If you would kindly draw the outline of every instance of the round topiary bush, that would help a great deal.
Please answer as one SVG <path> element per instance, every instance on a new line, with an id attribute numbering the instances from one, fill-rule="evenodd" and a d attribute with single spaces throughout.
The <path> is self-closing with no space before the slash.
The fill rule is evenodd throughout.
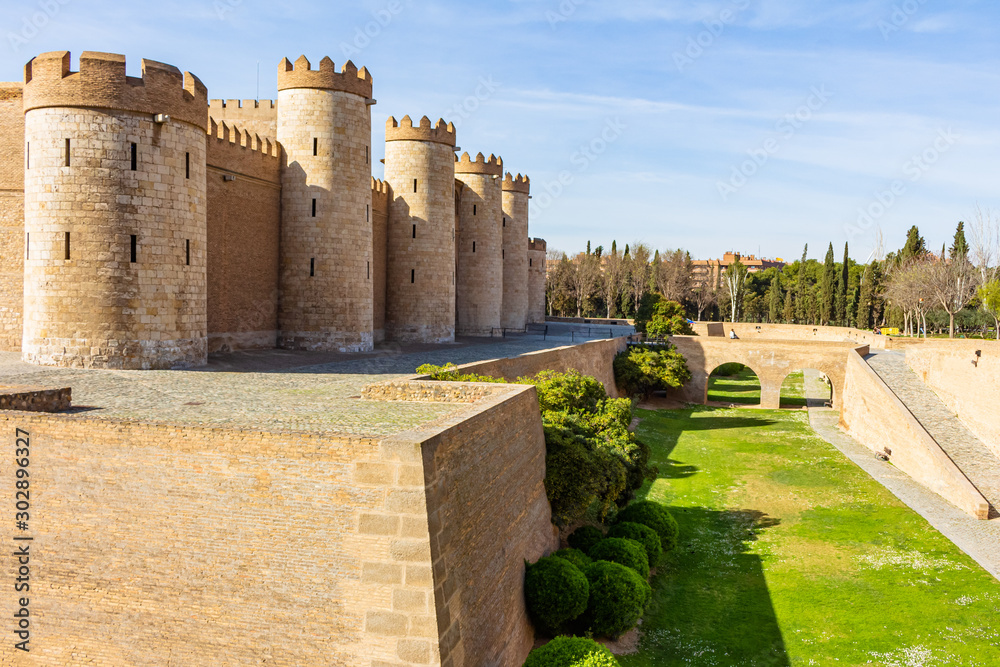
<path id="1" fill-rule="evenodd" d="M 551 635 L 557 634 L 564 624 L 577 618 L 585 611 L 589 598 L 589 583 L 583 572 L 569 561 L 555 557 L 540 558 L 535 564 L 528 565 L 525 578 L 525 594 L 528 611 L 539 633 Z"/>
<path id="2" fill-rule="evenodd" d="M 572 563 L 578 568 L 583 571 L 594 561 L 581 550 L 570 548 L 559 550 L 551 555 L 561 558 Z"/>
<path id="3" fill-rule="evenodd" d="M 547 644 L 532 651 L 522 667 L 619 667 L 619 663 L 607 648 L 591 639 L 575 637 L 558 637 Z"/>
<path id="4" fill-rule="evenodd" d="M 620 564 L 606 561 L 596 561 L 585 572 L 590 585 L 590 597 L 583 620 L 594 635 L 615 638 L 634 627 L 642 615 L 651 595 L 651 586 L 633 570 Z"/>
<path id="5" fill-rule="evenodd" d="M 574 531 L 568 538 L 568 543 L 571 548 L 580 550 L 586 554 L 589 554 L 590 549 L 596 544 L 604 539 L 604 533 L 598 528 L 594 526 L 582 526 Z"/>
<path id="6" fill-rule="evenodd" d="M 609 531 L 608 538 L 623 538 L 633 540 L 640 543 L 646 551 L 650 568 L 656 567 L 662 556 L 663 552 L 660 537 L 655 530 L 643 524 L 628 522 L 616 523 Z"/>
<path id="7" fill-rule="evenodd" d="M 639 501 L 631 504 L 619 512 L 615 520 L 616 524 L 628 522 L 646 525 L 656 531 L 660 538 L 663 552 L 665 554 L 673 550 L 677 544 L 679 529 L 676 521 L 666 508 L 662 504 L 651 501 Z"/>
<path id="8" fill-rule="evenodd" d="M 592 548 L 589 555 L 595 561 L 608 561 L 623 565 L 633 570 L 645 580 L 649 578 L 649 565 L 647 553 L 641 543 L 635 540 L 615 537 L 603 540 Z"/>

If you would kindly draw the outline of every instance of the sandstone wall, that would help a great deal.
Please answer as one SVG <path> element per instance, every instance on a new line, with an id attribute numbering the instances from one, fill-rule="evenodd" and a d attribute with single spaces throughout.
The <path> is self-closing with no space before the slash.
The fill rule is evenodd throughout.
<path id="1" fill-rule="evenodd" d="M 907 363 L 982 442 L 1000 458 L 1000 374 L 1000 342 L 980 341 L 965 341 L 930 342 L 922 346 L 911 346 L 905 351 Z"/>
<path id="2" fill-rule="evenodd" d="M 218 128 L 213 120 L 207 140 L 207 296 L 208 352 L 275 347 L 278 333 L 277 321 L 281 200 L 280 162 L 276 145 L 225 125 Z"/>
<path id="3" fill-rule="evenodd" d="M 530 239 L 528 250 L 528 310 L 527 323 L 544 323 L 546 319 L 546 267 L 547 263 L 546 242 L 541 239 Z"/>
<path id="4" fill-rule="evenodd" d="M 233 99 L 227 100 L 213 99 L 209 101 L 208 118 L 220 124 L 224 122 L 244 128 L 250 132 L 265 137 L 277 137 L 277 103 L 272 100 L 243 100 Z"/>
<path id="5" fill-rule="evenodd" d="M 392 195 L 388 183 L 372 179 L 372 205 L 373 245 L 372 264 L 371 268 L 373 279 L 373 326 L 375 343 L 385 341 L 386 293 L 387 253 L 387 243 L 389 208 Z"/>
<path id="6" fill-rule="evenodd" d="M 528 312 L 528 244 L 529 184 L 519 176 L 514 180 L 508 172 L 503 184 L 503 217 L 502 221 L 503 235 L 503 299 L 502 322 L 503 327 L 517 330 L 524 329 L 527 322 Z"/>
<path id="7" fill-rule="evenodd" d="M 756 323 L 704 322 L 696 322 L 693 327 L 697 335 L 709 337 L 728 337 L 731 330 L 735 330 L 738 337 L 745 340 L 757 338 L 768 340 L 794 340 L 801 341 L 810 340 L 830 342 L 849 341 L 867 345 L 875 349 L 904 349 L 911 346 L 924 344 L 924 339 L 876 335 L 871 332 L 848 327 Z"/>
<path id="8" fill-rule="evenodd" d="M 24 234 L 24 118 L 22 104 L 21 83 L 0 83 L 0 351 L 20 351 L 22 331 Z"/>
<path id="9" fill-rule="evenodd" d="M 503 164 L 491 156 L 487 161 L 481 153 L 474 162 L 466 152 L 456 164 L 456 179 L 464 184 L 457 209 L 457 233 L 456 334 L 472 336 L 491 336 L 494 329 L 500 328 L 503 293 L 503 245 L 501 176 Z"/>
<path id="10" fill-rule="evenodd" d="M 841 424 L 851 436 L 874 451 L 883 452 L 886 447 L 891 451 L 890 459 L 893 464 L 911 477 L 969 514 L 981 519 L 987 519 L 989 506 L 985 499 L 894 394 L 864 360 L 861 355 L 852 353 L 848 359 L 841 409 Z"/>

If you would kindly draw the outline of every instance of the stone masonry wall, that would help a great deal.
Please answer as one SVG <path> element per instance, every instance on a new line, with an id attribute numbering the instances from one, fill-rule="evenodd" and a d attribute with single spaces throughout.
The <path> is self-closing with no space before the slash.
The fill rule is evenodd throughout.
<path id="1" fill-rule="evenodd" d="M 20 351 L 22 332 L 24 232 L 24 118 L 22 104 L 21 83 L 0 83 L 0 351 Z"/>
<path id="2" fill-rule="evenodd" d="M 528 312 L 527 323 L 544 323 L 546 319 L 546 267 L 547 263 L 546 248 L 546 241 L 539 239 L 530 239 L 528 250 Z"/>
<path id="3" fill-rule="evenodd" d="M 504 182 L 503 201 L 503 264 L 503 301 L 502 326 L 511 329 L 524 329 L 527 322 L 528 312 L 528 224 L 529 202 L 528 193 L 508 189 L 509 180 Z"/>
<path id="4" fill-rule="evenodd" d="M 212 99 L 209 103 L 208 115 L 209 119 L 221 124 L 225 122 L 232 125 L 236 125 L 262 137 L 276 138 L 277 134 L 277 104 L 272 100 L 244 100 L 232 99 L 228 100 Z"/>
<path id="5" fill-rule="evenodd" d="M 144 369 L 205 364 L 206 357 L 206 144 L 204 128 L 177 121 L 158 124 L 146 113 L 77 108 L 38 108 L 25 115 L 26 138 L 31 150 L 30 168 L 25 171 L 25 231 L 29 235 L 25 264 L 25 320 L 22 356 L 27 361 L 43 365 Z M 136 262 L 131 261 L 131 235 L 136 237 Z M 131 169 L 131 146 L 136 143 L 136 170 Z M 66 167 L 66 140 L 70 141 L 70 165 Z M 70 259 L 66 258 L 66 234 L 70 234 Z"/>
<path id="6" fill-rule="evenodd" d="M 486 163 L 470 163 L 466 154 L 461 162 L 456 162 L 457 168 L 456 179 L 465 185 L 458 209 L 458 225 L 456 245 L 457 263 L 456 304 L 456 333 L 460 335 L 479 336 L 491 336 L 495 328 L 500 328 L 503 293 L 503 274 L 504 264 L 502 254 L 503 241 L 501 181 L 489 173 L 460 173 L 462 169 L 471 169 L 479 166 L 486 167 Z M 498 175 L 502 168 L 497 162 L 493 161 Z"/>
<path id="7" fill-rule="evenodd" d="M 224 137 L 213 131 L 207 137 L 207 212 L 207 292 L 208 352 L 276 347 L 278 331 L 277 319 L 281 198 L 280 162 L 276 146 L 266 141 L 257 143 L 247 134 L 224 127 Z M 236 178 L 230 181 L 224 180 L 227 176 Z"/>
<path id="8" fill-rule="evenodd" d="M 372 179 L 372 210 L 371 214 L 373 241 L 372 270 L 374 295 L 373 304 L 373 326 L 375 342 L 383 342 L 385 338 L 387 249 L 387 242 L 389 207 L 391 198 L 391 189 L 387 183 Z"/>

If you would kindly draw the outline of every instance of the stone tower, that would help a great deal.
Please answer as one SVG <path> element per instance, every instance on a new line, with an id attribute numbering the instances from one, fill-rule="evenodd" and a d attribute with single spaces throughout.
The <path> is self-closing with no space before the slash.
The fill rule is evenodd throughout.
<path id="1" fill-rule="evenodd" d="M 546 257 L 547 245 L 545 239 L 535 239 L 528 240 L 528 261 L 529 265 L 528 296 L 528 323 L 544 323 L 546 314 L 546 275 L 547 261 Z"/>
<path id="2" fill-rule="evenodd" d="M 495 328 L 500 328 L 503 291 L 502 224 L 502 196 L 501 181 L 503 174 L 502 161 L 491 154 L 488 160 L 479 152 L 474 162 L 466 152 L 455 163 L 455 178 L 464 185 L 457 210 L 456 254 L 457 258 L 456 327 L 457 335 L 490 336 Z"/>
<path id="3" fill-rule="evenodd" d="M 278 69 L 277 138 L 283 149 L 280 293 L 279 304 L 279 347 L 311 350 L 368 351 L 373 348 L 373 278 L 372 253 L 371 130 L 372 76 L 348 61 L 338 73 L 331 59 L 325 57 L 315 71 L 303 55 L 294 65 L 284 58 Z"/>
<path id="4" fill-rule="evenodd" d="M 202 365 L 207 361 L 206 310 L 206 88 L 196 77 L 165 64 L 143 59 L 141 78 L 127 77 L 125 56 L 84 51 L 78 72 L 71 72 L 69 52 L 44 53 L 25 65 L 24 89 L 25 131 L 25 228 L 23 360 L 40 365 L 126 369 L 151 369 Z"/>
<path id="5" fill-rule="evenodd" d="M 528 226 L 530 183 L 528 177 L 519 175 L 515 178 L 508 172 L 502 186 L 503 215 L 502 219 L 503 239 L 503 305 L 502 320 L 504 329 L 525 329 L 528 316 Z"/>
<path id="6" fill-rule="evenodd" d="M 403 342 L 441 343 L 454 341 L 455 331 L 455 127 L 440 120 L 434 127 L 426 115 L 416 128 L 407 115 L 400 121 L 390 117 L 386 127 L 385 178 L 392 190 L 387 238 L 386 316 L 386 339 Z"/>

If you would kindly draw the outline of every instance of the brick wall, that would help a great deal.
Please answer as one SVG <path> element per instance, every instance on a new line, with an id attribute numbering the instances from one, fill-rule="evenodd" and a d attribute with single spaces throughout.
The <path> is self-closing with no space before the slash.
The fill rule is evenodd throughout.
<path id="1" fill-rule="evenodd" d="M 276 139 L 277 135 L 277 104 L 272 100 L 244 100 L 232 99 L 228 100 L 212 99 L 209 103 L 208 115 L 210 120 L 220 123 L 224 122 L 237 125 L 264 138 Z"/>
<path id="2" fill-rule="evenodd" d="M 208 341 L 209 351 L 276 347 L 278 320 L 277 322 L 281 199 L 280 166 L 276 145 L 256 144 L 246 134 L 223 127 L 224 135 L 210 133 L 207 138 L 207 261 Z M 235 180 L 225 181 L 226 175 L 235 176 Z"/>
<path id="3" fill-rule="evenodd" d="M 0 83 L 0 350 L 19 351 L 21 346 L 23 297 L 24 179 L 24 119 L 22 105 L 21 83 Z"/>

